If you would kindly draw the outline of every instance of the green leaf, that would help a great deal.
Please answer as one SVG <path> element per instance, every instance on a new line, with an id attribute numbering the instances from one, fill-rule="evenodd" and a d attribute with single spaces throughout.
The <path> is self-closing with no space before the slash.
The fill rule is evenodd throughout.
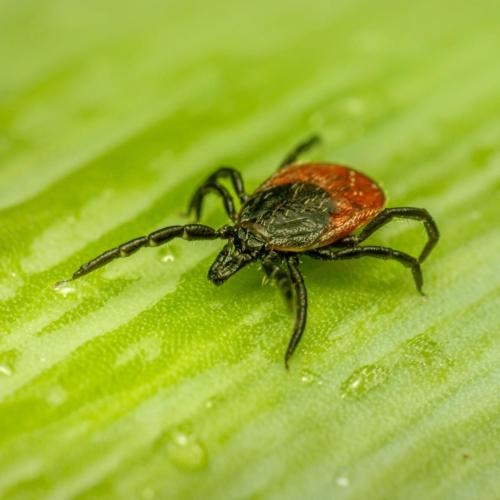
<path id="1" fill-rule="evenodd" d="M 500 283 L 498 218 L 500 211 L 500 118 L 499 11 L 497 2 L 295 1 L 140 2 L 48 0 L 44 2 L 4 0 L 0 6 L 0 353 L 0 496 L 7 499 L 120 498 L 208 498 L 491 499 L 500 497 L 499 357 L 500 353 Z M 263 284 L 259 266 L 248 267 L 222 287 L 211 286 L 205 276 L 221 242 L 182 242 L 141 252 L 58 289 L 52 286 L 103 250 L 164 225 L 184 223 L 183 213 L 194 187 L 220 164 L 240 167 L 250 191 L 272 173 L 289 148 L 315 130 L 324 136 L 324 145 L 308 157 L 352 165 L 381 182 L 392 206 L 426 207 L 436 219 L 443 237 L 423 267 L 427 299 L 416 294 L 409 271 L 396 264 L 372 260 L 332 263 L 302 259 L 310 303 L 307 330 L 287 373 L 282 362 L 293 322 L 276 288 Z M 426 238 L 421 225 L 393 221 L 370 240 L 418 254 Z M 215 226 L 227 222 L 219 202 L 211 197 L 202 221 Z"/>

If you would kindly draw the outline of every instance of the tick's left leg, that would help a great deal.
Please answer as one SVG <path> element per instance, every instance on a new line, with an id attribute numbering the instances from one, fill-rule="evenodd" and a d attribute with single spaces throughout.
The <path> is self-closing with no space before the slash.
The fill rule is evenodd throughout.
<path id="1" fill-rule="evenodd" d="M 178 225 L 165 227 L 157 230 L 145 236 L 138 237 L 117 246 L 104 252 L 81 266 L 75 271 L 70 279 L 58 283 L 58 284 L 77 279 L 92 272 L 118 258 L 129 257 L 141 248 L 146 247 L 154 247 L 165 244 L 176 238 L 182 238 L 186 240 L 201 240 L 228 239 L 233 234 L 233 230 L 231 226 L 224 226 L 220 229 L 216 229 L 206 226 L 198 224 L 190 224 L 182 226 Z"/>
<path id="2" fill-rule="evenodd" d="M 338 242 L 344 245 L 356 245 L 369 237 L 374 232 L 395 218 L 411 219 L 421 221 L 423 221 L 428 236 L 428 240 L 421 253 L 418 259 L 419 262 L 423 262 L 427 257 L 439 239 L 439 231 L 435 222 L 427 210 L 422 208 L 406 207 L 397 207 L 395 208 L 388 208 L 379 213 L 375 218 L 371 220 L 357 236 L 349 236 Z"/>
<path id="3" fill-rule="evenodd" d="M 228 167 L 221 167 L 207 178 L 197 189 L 191 199 L 188 210 L 188 214 L 195 212 L 196 222 L 200 219 L 204 197 L 210 192 L 216 192 L 222 197 L 226 211 L 231 219 L 235 222 L 236 216 L 236 212 L 234 207 L 234 203 L 228 190 L 218 182 L 219 179 L 228 177 L 231 181 L 233 187 L 241 203 L 244 203 L 248 198 L 244 191 L 244 186 L 241 174 L 235 169 Z"/>
<path id="4" fill-rule="evenodd" d="M 300 341 L 306 325 L 307 313 L 307 293 L 302 274 L 299 269 L 299 264 L 298 259 L 295 255 L 288 258 L 287 263 L 293 287 L 295 292 L 296 302 L 296 316 L 294 330 L 291 338 L 289 342 L 285 356 L 285 365 L 288 370 L 288 361 L 296 349 Z"/>
<path id="5" fill-rule="evenodd" d="M 363 247 L 357 247 L 347 248 L 339 250 L 332 247 L 326 247 L 305 253 L 314 258 L 322 260 L 342 260 L 359 258 L 364 257 L 371 257 L 389 260 L 395 260 L 411 270 L 417 290 L 423 295 L 422 287 L 423 280 L 419 261 L 413 257 L 405 253 L 390 248 L 378 246 L 367 246 Z"/>
<path id="6" fill-rule="evenodd" d="M 278 170 L 297 161 L 301 154 L 306 152 L 321 142 L 321 138 L 319 135 L 315 134 L 300 143 L 291 151 L 287 155 L 284 159 L 279 165 Z"/>

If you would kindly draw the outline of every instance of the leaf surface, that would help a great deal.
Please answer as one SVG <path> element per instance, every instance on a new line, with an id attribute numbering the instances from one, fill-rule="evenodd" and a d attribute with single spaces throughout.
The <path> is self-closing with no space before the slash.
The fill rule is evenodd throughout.
<path id="1" fill-rule="evenodd" d="M 171 2 L 24 1 L 4 0 L 0 6 L 0 409 L 0 497 L 12 499 L 117 498 L 388 498 L 491 499 L 500 497 L 500 371 L 500 234 L 500 119 L 499 10 L 496 1 L 456 2 L 335 1 Z M 390 205 L 426 207 L 441 229 L 442 239 L 423 267 L 427 299 L 416 294 L 409 271 L 394 263 L 371 260 L 326 263 L 302 259 L 310 303 L 307 330 L 287 373 L 282 361 L 293 323 L 276 288 L 263 284 L 259 266 L 249 267 L 218 289 L 205 276 L 221 242 L 178 242 L 138 253 L 55 291 L 53 283 L 70 275 L 78 266 L 107 248 L 162 226 L 186 222 L 182 214 L 194 188 L 220 164 L 240 168 L 250 192 L 270 175 L 291 147 L 313 131 L 322 133 L 325 144 L 307 157 L 355 166 L 382 184 Z M 397 221 L 369 240 L 418 255 L 426 239 L 420 224 Z M 202 222 L 216 226 L 226 223 L 219 201 L 209 199 Z"/>

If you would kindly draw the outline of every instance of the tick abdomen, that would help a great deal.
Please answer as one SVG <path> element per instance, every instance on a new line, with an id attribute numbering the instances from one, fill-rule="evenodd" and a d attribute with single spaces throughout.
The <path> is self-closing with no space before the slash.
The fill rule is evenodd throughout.
<path id="1" fill-rule="evenodd" d="M 299 252 L 328 245 L 350 234 L 370 220 L 382 210 L 385 202 L 385 197 L 381 189 L 372 179 L 350 168 L 334 164 L 298 164 L 283 168 L 261 185 L 243 206 L 238 218 L 241 224 L 264 239 L 270 248 L 277 250 Z"/>

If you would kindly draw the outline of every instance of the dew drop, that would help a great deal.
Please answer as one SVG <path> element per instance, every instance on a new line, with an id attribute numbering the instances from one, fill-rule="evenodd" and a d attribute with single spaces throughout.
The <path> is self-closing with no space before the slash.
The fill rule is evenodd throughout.
<path id="1" fill-rule="evenodd" d="M 401 359 L 406 366 L 411 368 L 428 370 L 432 366 L 432 372 L 434 376 L 441 377 L 445 375 L 449 367 L 453 364 L 437 341 L 425 334 L 420 334 L 405 343 L 401 351 Z"/>
<path id="2" fill-rule="evenodd" d="M 350 483 L 348 478 L 344 476 L 340 476 L 336 478 L 336 482 L 338 486 L 343 487 L 348 487 Z"/>
<path id="3" fill-rule="evenodd" d="M 420 334 L 406 342 L 402 351 L 403 356 L 408 363 L 417 366 L 421 366 L 425 368 L 438 363 L 443 354 L 440 346 L 437 342 L 427 335 L 423 334 Z"/>
<path id="4" fill-rule="evenodd" d="M 372 365 L 366 365 L 353 372 L 341 385 L 341 395 L 343 398 L 350 397 L 358 398 L 380 385 L 385 381 L 389 374 L 388 368 L 374 364 Z"/>
<path id="5" fill-rule="evenodd" d="M 0 366 L 0 375 L 3 375 L 8 376 L 12 375 L 12 370 L 9 366 L 2 364 Z"/>
<path id="6" fill-rule="evenodd" d="M 11 376 L 15 370 L 16 363 L 18 355 L 17 351 L 13 349 L 6 351 L 0 352 L 0 376 Z"/>
<path id="7" fill-rule="evenodd" d="M 68 281 L 60 281 L 54 285 L 54 291 L 65 297 L 75 292 L 76 288 L 68 283 L 70 282 Z"/>
<path id="8" fill-rule="evenodd" d="M 174 255 L 170 254 L 166 254 L 161 257 L 161 261 L 165 263 L 172 262 L 176 259 L 175 258 Z"/>
<path id="9" fill-rule="evenodd" d="M 319 384 L 317 385 L 322 385 L 322 380 L 318 379 L 318 378 L 317 374 L 313 372 L 308 370 L 304 370 L 302 373 L 301 380 L 304 384 L 309 385 L 315 383 Z"/>
<path id="10" fill-rule="evenodd" d="M 188 433 L 177 429 L 172 435 L 168 445 L 168 451 L 172 461 L 176 466 L 182 469 L 195 470 L 203 468 L 207 465 L 208 459 L 206 451 L 203 445 L 193 433 Z"/>

